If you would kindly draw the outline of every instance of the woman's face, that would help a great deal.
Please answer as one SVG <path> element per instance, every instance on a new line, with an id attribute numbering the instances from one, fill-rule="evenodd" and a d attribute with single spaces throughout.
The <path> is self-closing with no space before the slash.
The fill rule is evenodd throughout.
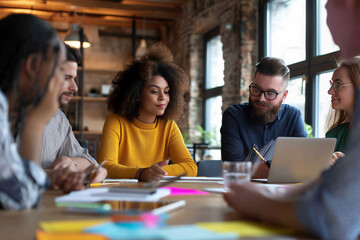
<path id="1" fill-rule="evenodd" d="M 64 80 L 63 66 L 66 60 L 66 53 L 64 45 L 58 37 L 56 37 L 50 42 L 50 46 L 45 54 L 40 53 L 35 53 L 29 57 L 31 64 L 28 64 L 28 72 L 27 77 L 23 78 L 21 84 L 21 95 L 24 100 L 29 103 L 40 100 L 40 99 L 45 93 L 49 80 L 54 79 L 52 78 L 60 79 L 60 78 Z M 59 51 L 54 51 L 54 46 L 60 46 Z"/>
<path id="2" fill-rule="evenodd" d="M 142 91 L 142 94 L 139 106 L 139 114 L 138 119 L 143 122 L 148 123 L 153 123 L 157 116 L 163 115 L 170 100 L 169 92 L 170 90 L 169 86 L 166 80 L 161 76 L 154 76 L 151 80 L 146 83 Z"/>
<path id="3" fill-rule="evenodd" d="M 343 67 L 339 67 L 339 68 L 335 70 L 332 77 L 332 81 L 333 81 L 335 85 L 341 86 L 342 87 L 338 90 L 331 86 L 328 91 L 328 94 L 331 95 L 331 100 L 332 108 L 336 110 L 343 110 L 350 114 L 352 114 L 354 108 L 355 96 L 355 87 L 352 82 L 350 78 L 349 73 L 347 69 Z"/>

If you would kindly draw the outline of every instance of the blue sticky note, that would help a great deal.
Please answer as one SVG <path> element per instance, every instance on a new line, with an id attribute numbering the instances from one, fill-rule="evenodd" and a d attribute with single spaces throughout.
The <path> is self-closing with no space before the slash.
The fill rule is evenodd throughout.
<path id="1" fill-rule="evenodd" d="M 106 223 L 89 228 L 84 232 L 100 234 L 110 239 L 153 239 L 176 240 L 203 240 L 222 239 L 227 240 L 238 239 L 238 236 L 234 233 L 217 233 L 213 231 L 202 228 L 195 225 L 188 225 L 172 226 L 156 228 L 148 228 L 140 227 L 135 229 L 136 226 L 131 226 L 122 224 L 112 223 Z"/>
<path id="2" fill-rule="evenodd" d="M 227 233 L 225 234 L 221 233 L 221 234 L 202 228 L 195 225 L 181 225 L 179 226 L 171 226 L 159 229 L 158 231 L 161 235 L 161 239 L 172 240 L 205 240 L 220 239 L 227 240 L 238 239 L 238 235 L 234 233 Z"/>

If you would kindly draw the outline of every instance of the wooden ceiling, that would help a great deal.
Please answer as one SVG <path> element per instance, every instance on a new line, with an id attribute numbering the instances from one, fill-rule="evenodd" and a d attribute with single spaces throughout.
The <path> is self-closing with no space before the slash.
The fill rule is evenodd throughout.
<path id="1" fill-rule="evenodd" d="M 167 25 L 171 23 L 180 16 L 183 6 L 188 0 L 0 0 L 0 19 L 12 13 L 26 13 L 33 14 L 41 18 L 49 21 L 58 26 L 58 30 L 67 28 L 69 24 L 76 23 L 91 25 L 127 27 L 131 27 L 134 17 L 139 27 L 145 23 L 147 29 L 159 29 L 162 25 Z"/>

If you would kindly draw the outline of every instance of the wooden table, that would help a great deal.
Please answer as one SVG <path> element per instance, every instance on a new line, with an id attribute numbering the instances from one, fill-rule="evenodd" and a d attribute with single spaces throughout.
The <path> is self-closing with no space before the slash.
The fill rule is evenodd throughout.
<path id="1" fill-rule="evenodd" d="M 63 208 L 55 207 L 54 198 L 61 195 L 60 191 L 50 190 L 45 192 L 42 199 L 40 208 L 36 209 L 17 212 L 15 211 L 0 211 L 0 239 L 14 240 L 25 239 L 35 239 L 36 230 L 39 229 L 39 222 L 44 221 L 71 220 L 104 218 L 103 216 L 69 213 L 65 212 Z M 164 198 L 164 200 L 175 200 L 186 199 L 186 207 L 171 212 L 167 221 L 169 225 L 192 224 L 198 222 L 212 222 L 238 220 L 239 218 L 233 210 L 229 208 L 223 199 L 222 194 L 212 193 L 206 195 L 171 196 Z M 221 185 L 215 182 L 206 182 L 192 183 L 176 182 L 170 186 L 202 190 L 206 187 L 221 187 Z"/>

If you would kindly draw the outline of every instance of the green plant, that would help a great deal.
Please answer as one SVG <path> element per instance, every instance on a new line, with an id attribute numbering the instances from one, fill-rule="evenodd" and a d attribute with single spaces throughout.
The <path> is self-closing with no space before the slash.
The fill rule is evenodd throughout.
<path id="1" fill-rule="evenodd" d="M 313 134 L 312 136 L 313 131 L 312 126 L 308 124 L 304 123 L 304 127 L 306 132 L 307 132 L 307 137 L 312 138 L 314 138 Z"/>
<path id="2" fill-rule="evenodd" d="M 190 145 L 188 144 L 192 144 L 192 141 L 189 134 L 188 130 L 186 130 L 186 131 L 182 133 L 182 136 L 185 144 Z"/>
<path id="3" fill-rule="evenodd" d="M 207 143 L 211 145 L 219 145 L 219 143 L 217 137 L 216 131 L 215 127 L 212 131 L 206 130 L 204 130 L 202 126 L 198 125 L 195 129 L 196 130 L 196 134 L 200 141 L 204 143 Z"/>

